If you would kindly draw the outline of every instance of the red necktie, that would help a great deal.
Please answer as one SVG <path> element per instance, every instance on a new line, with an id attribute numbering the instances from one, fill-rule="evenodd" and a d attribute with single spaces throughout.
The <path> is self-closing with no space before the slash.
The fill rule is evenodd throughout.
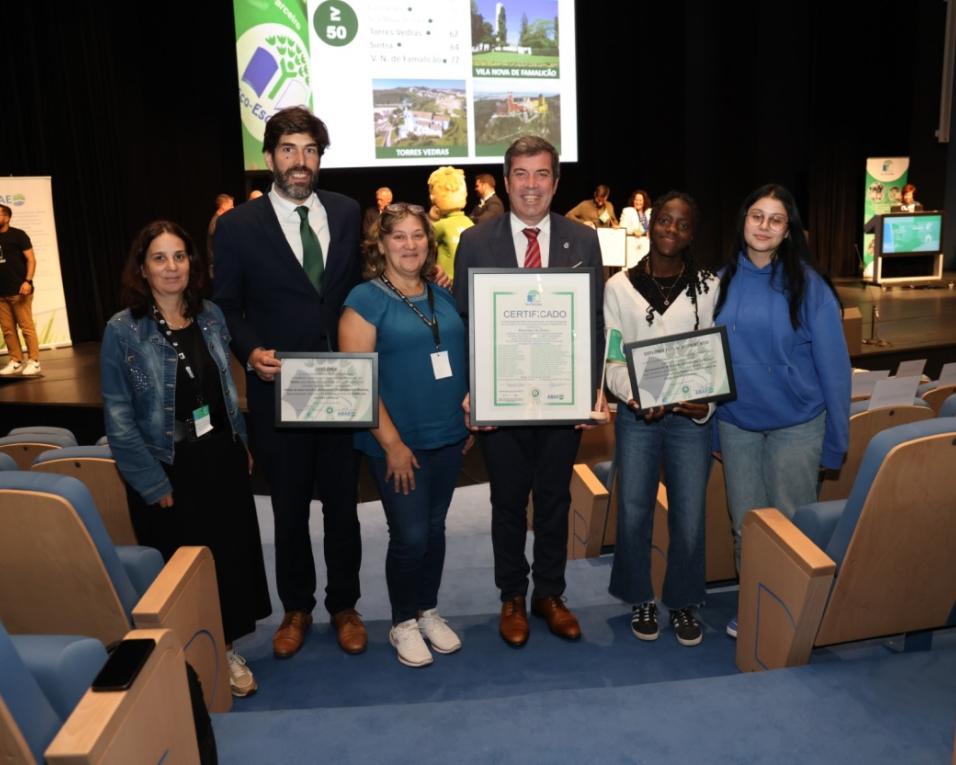
<path id="1" fill-rule="evenodd" d="M 541 259 L 540 246 L 538 240 L 539 228 L 526 228 L 522 230 L 528 240 L 528 244 L 525 255 L 524 262 L 524 268 L 540 268 L 542 264 Z"/>

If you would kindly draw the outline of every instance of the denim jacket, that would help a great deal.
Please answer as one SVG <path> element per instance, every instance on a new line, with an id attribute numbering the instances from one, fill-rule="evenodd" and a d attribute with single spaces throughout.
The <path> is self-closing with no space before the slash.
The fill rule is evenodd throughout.
<path id="1" fill-rule="evenodd" d="M 173 491 L 172 486 L 160 463 L 173 464 L 177 355 L 161 334 L 154 320 L 149 315 L 135 319 L 128 309 L 115 314 L 106 325 L 101 348 L 101 380 L 106 432 L 110 448 L 122 475 L 147 503 L 154 503 Z M 229 368 L 229 334 L 221 310 L 211 302 L 204 301 L 202 310 L 196 318 L 211 356 L 219 370 L 225 404 L 233 433 L 247 443 L 244 419 L 238 405 L 238 395 Z"/>

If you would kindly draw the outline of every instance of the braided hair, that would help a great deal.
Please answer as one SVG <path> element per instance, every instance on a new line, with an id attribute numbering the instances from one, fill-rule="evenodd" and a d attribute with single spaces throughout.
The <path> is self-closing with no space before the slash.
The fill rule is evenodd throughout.
<path id="1" fill-rule="evenodd" d="M 700 267 L 689 245 L 681 254 L 684 267 L 683 275 L 688 281 L 686 292 L 692 303 L 695 315 L 694 331 L 699 329 L 698 295 L 708 293 L 710 288 L 708 281 L 713 275 L 708 269 Z M 672 190 L 657 198 L 654 202 L 649 224 L 649 234 L 652 234 L 659 214 L 664 205 L 675 199 L 681 200 L 690 208 L 693 225 L 695 230 L 700 217 L 699 208 L 693 197 L 684 192 Z M 640 273 L 649 275 L 652 273 L 650 263 L 650 253 L 648 253 L 630 270 L 630 274 Z M 648 304 L 646 319 L 649 326 L 653 324 L 654 308 Z"/>

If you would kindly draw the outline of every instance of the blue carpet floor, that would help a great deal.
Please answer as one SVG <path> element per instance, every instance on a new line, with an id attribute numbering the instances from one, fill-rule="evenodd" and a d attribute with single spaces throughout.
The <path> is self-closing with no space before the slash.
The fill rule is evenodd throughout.
<path id="1" fill-rule="evenodd" d="M 493 581 L 487 484 L 458 489 L 448 521 L 448 551 L 439 608 L 463 639 L 463 649 L 421 670 L 400 666 L 388 641 L 389 613 L 384 577 L 386 527 L 378 502 L 359 507 L 363 533 L 362 599 L 359 604 L 369 630 L 369 651 L 357 657 L 341 653 L 320 604 L 304 650 L 288 661 L 271 658 L 271 635 L 282 613 L 276 600 L 274 615 L 237 644 L 256 675 L 261 690 L 252 697 L 236 701 L 232 713 L 214 718 L 222 763 L 519 762 L 864 762 L 949 763 L 956 699 L 956 634 L 945 634 L 930 653 L 896 655 L 880 642 L 817 652 L 809 667 L 750 675 L 739 675 L 734 664 L 735 643 L 722 630 L 737 608 L 735 587 L 710 592 L 700 615 L 706 633 L 701 646 L 680 647 L 667 627 L 657 642 L 640 643 L 629 633 L 629 609 L 606 593 L 611 558 L 569 562 L 567 599 L 582 623 L 584 638 L 575 644 L 551 636 L 542 622 L 532 618 L 532 638 L 522 650 L 508 648 L 497 634 L 498 597 Z M 270 579 L 274 556 L 271 514 L 266 500 L 259 498 L 260 520 Z M 322 586 L 321 516 L 316 503 L 312 531 Z"/>

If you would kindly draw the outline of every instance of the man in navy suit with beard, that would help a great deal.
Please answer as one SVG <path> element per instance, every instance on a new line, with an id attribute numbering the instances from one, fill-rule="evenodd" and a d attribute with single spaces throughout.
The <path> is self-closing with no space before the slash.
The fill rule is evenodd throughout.
<path id="1" fill-rule="evenodd" d="M 526 601 L 530 572 L 533 582 L 531 612 L 545 620 L 552 633 L 572 641 L 582 635 L 577 619 L 564 603 L 570 481 L 582 430 L 595 426 L 521 426 L 484 430 L 477 437 L 490 478 L 495 579 L 503 602 L 498 630 L 506 643 L 517 648 L 524 645 L 529 635 Z M 541 137 L 525 136 L 516 140 L 505 153 L 504 174 L 511 212 L 464 231 L 456 254 L 454 292 L 460 313 L 467 319 L 469 304 L 469 272 L 471 268 L 568 268 L 591 269 L 594 275 L 592 301 L 592 363 L 598 380 L 604 347 L 602 263 L 596 231 L 549 211 L 558 183 L 560 162 L 556 148 Z M 529 494 L 534 498 L 534 559 L 531 567 L 525 558 L 526 511 Z M 602 394 L 596 391 L 598 409 L 607 411 Z M 469 411 L 468 397 L 462 406 Z"/>
<path id="2" fill-rule="evenodd" d="M 361 278 L 360 209 L 356 201 L 339 194 L 315 189 L 321 158 L 330 141 L 325 124 L 303 107 L 280 110 L 267 121 L 263 143 L 264 158 L 275 179 L 269 193 L 243 205 L 219 221 L 214 241 L 215 265 L 214 298 L 226 317 L 234 352 L 247 371 L 247 394 L 255 453 L 269 483 L 274 514 L 277 588 L 286 614 L 272 641 L 276 657 L 289 658 L 299 650 L 310 628 L 315 600 L 316 575 L 308 524 L 310 504 L 315 488 L 322 503 L 327 581 L 325 606 L 332 618 L 341 648 L 348 653 L 361 653 L 368 643 L 365 628 L 355 608 L 360 592 L 361 537 L 357 513 L 357 460 L 352 447 L 352 431 L 344 429 L 275 428 L 274 378 L 281 365 L 276 353 L 331 351 L 337 347 L 337 326 L 343 300 Z"/>

